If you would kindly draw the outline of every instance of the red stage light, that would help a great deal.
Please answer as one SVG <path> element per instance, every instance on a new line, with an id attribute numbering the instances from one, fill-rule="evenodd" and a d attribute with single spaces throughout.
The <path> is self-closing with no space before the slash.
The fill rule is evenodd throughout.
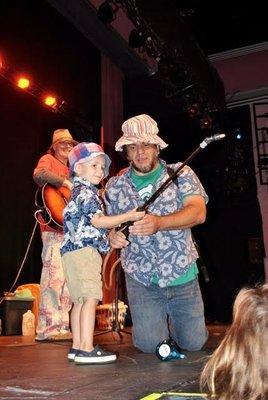
<path id="1" fill-rule="evenodd" d="M 190 105 L 187 109 L 188 113 L 190 117 L 194 117 L 200 114 L 199 106 L 197 104 L 194 104 Z"/>
<path id="2" fill-rule="evenodd" d="M 17 82 L 17 86 L 22 89 L 26 89 L 30 86 L 30 82 L 28 78 L 24 77 L 20 77 Z"/>
<path id="3" fill-rule="evenodd" d="M 45 97 L 44 100 L 45 105 L 49 106 L 50 107 L 55 107 L 57 103 L 57 99 L 53 96 L 49 95 Z"/>

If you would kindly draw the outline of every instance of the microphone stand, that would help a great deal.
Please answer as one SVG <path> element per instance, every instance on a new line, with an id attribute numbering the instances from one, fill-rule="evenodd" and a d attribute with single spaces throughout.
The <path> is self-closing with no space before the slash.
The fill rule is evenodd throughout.
<path id="1" fill-rule="evenodd" d="M 187 163 L 193 159 L 197 154 L 209 144 L 214 141 L 222 140 L 226 135 L 222 133 L 207 137 L 199 144 L 199 145 L 185 160 L 162 184 L 145 202 L 145 203 L 137 208 L 137 211 L 146 211 L 151 203 L 153 203 L 160 194 L 166 189 L 170 182 L 175 180 L 175 179 Z M 127 240 L 129 233 L 129 228 L 134 222 L 128 222 L 123 224 L 117 229 L 125 234 Z"/>
<path id="2" fill-rule="evenodd" d="M 124 323 L 119 321 L 119 290 L 120 270 L 119 266 L 120 260 L 120 254 L 118 258 L 116 261 L 112 266 L 112 270 L 115 269 L 115 294 L 113 303 L 111 305 L 111 311 L 112 315 L 111 320 L 111 327 L 106 330 L 99 332 L 94 334 L 94 338 L 96 336 L 100 336 L 105 334 L 113 332 L 116 333 L 119 337 L 119 341 L 121 344 L 123 340 L 123 336 L 122 333 L 126 334 L 131 335 L 131 332 L 128 331 L 121 328 L 121 324 L 123 324 Z M 110 253 L 109 257 L 112 253 Z M 105 265 L 105 260 L 104 263 Z"/>

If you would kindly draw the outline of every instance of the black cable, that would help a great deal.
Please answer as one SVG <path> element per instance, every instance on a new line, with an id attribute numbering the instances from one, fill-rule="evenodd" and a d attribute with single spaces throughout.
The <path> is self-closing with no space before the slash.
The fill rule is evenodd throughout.
<path id="1" fill-rule="evenodd" d="M 0 300 L 0 306 L 5 299 L 6 295 L 10 294 L 15 286 L 18 280 L 25 263 L 27 257 L 29 252 L 30 247 L 32 243 L 33 238 L 35 233 L 38 221 L 36 220 L 35 224 L 32 231 L 29 242 L 28 243 L 26 251 L 22 261 L 15 279 L 9 291 L 5 292 L 4 291 L 4 295 Z"/>

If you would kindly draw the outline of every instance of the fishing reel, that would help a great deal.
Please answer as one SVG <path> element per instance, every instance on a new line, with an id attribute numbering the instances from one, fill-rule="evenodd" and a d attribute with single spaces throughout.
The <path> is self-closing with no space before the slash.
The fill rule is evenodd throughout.
<path id="1" fill-rule="evenodd" d="M 173 339 L 169 338 L 164 340 L 157 345 L 156 350 L 156 356 L 162 361 L 167 361 L 175 359 L 185 359 L 186 355 L 182 353 L 181 349 Z"/>

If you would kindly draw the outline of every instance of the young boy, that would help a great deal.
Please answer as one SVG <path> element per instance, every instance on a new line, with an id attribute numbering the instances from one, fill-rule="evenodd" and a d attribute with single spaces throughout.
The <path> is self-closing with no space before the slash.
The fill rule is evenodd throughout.
<path id="1" fill-rule="evenodd" d="M 116 354 L 105 351 L 99 347 L 93 347 L 93 340 L 96 304 L 102 299 L 102 285 L 101 276 L 102 258 L 99 253 L 106 253 L 109 249 L 107 230 L 128 221 L 136 221 L 144 217 L 144 212 L 131 211 L 125 214 L 110 216 L 103 215 L 103 206 L 96 187 L 108 174 L 111 161 L 98 144 L 92 143 L 80 143 L 73 148 L 69 154 L 69 164 L 71 172 L 74 177 L 72 190 L 70 199 L 64 210 L 64 238 L 61 248 L 62 261 L 67 284 L 73 304 L 71 315 L 71 323 L 73 339 L 73 343 L 67 358 L 77 364 L 102 364 L 116 361 Z"/>

